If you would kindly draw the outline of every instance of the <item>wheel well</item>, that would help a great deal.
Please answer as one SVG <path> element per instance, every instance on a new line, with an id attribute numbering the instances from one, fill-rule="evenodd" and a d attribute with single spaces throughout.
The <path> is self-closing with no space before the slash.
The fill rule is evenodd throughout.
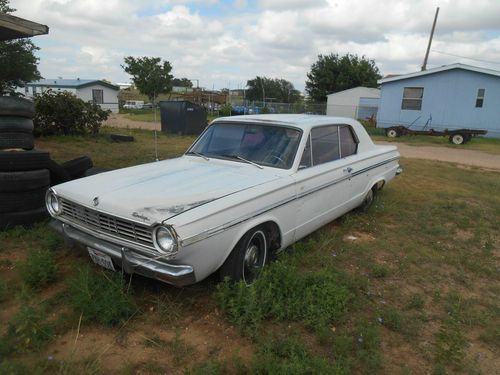
<path id="1" fill-rule="evenodd" d="M 275 222 L 271 221 L 267 221 L 259 225 L 259 226 L 263 227 L 268 238 L 269 242 L 269 249 L 271 253 L 276 251 L 280 249 L 281 245 L 281 232 L 279 227 Z"/>

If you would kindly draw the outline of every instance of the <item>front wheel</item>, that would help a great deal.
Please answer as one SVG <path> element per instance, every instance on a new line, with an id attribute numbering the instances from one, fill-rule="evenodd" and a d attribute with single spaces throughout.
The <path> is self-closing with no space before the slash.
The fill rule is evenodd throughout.
<path id="1" fill-rule="evenodd" d="M 268 255 L 268 244 L 267 237 L 262 228 L 258 227 L 247 232 L 235 247 L 222 266 L 220 272 L 222 280 L 227 277 L 236 282 L 242 280 L 249 285 L 256 279 L 266 263 Z"/>

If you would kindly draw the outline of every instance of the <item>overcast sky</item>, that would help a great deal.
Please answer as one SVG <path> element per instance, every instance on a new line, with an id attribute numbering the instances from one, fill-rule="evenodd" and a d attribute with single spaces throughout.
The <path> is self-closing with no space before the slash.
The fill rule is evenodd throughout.
<path id="1" fill-rule="evenodd" d="M 286 0 L 236 1 L 214 0 L 20 0 L 11 0 L 11 6 L 17 9 L 15 15 L 48 25 L 50 29 L 49 35 L 33 38 L 35 44 L 41 48 L 39 70 L 44 78 L 58 78 L 107 79 L 113 82 L 128 82 L 130 78 L 121 67 L 124 56 L 159 56 L 171 62 L 174 76 L 199 80 L 200 86 L 219 89 L 225 87 L 242 88 L 247 80 L 259 75 L 290 80 L 300 91 L 304 89 L 307 73 L 319 54 L 340 53 L 353 53 L 374 59 L 382 74 L 415 72 L 422 64 L 436 6 L 441 7 L 428 68 L 458 62 L 500 70 L 500 0 Z"/>

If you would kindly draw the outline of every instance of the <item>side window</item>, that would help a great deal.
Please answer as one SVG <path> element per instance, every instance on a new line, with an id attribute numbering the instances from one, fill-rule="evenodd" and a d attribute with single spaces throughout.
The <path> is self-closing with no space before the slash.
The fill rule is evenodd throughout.
<path id="1" fill-rule="evenodd" d="M 420 87 L 404 87 L 403 94 L 401 109 L 404 110 L 421 110 L 424 88 Z"/>
<path id="2" fill-rule="evenodd" d="M 314 128 L 311 131 L 312 154 L 313 160 L 313 165 L 320 164 L 335 160 L 340 158 L 339 139 L 339 135 L 338 126 L 325 126 Z"/>
<path id="3" fill-rule="evenodd" d="M 341 125 L 339 128 L 340 132 L 340 136 L 341 156 L 343 158 L 357 153 L 357 141 L 354 136 L 353 131 L 351 127 L 347 125 Z"/>
<path id="4" fill-rule="evenodd" d="M 103 90 L 101 89 L 94 89 L 93 88 L 92 93 L 93 102 L 97 104 L 103 104 Z"/>
<path id="5" fill-rule="evenodd" d="M 483 88 L 479 88 L 481 89 L 478 89 L 476 101 L 475 107 L 478 108 L 482 108 L 483 106 L 484 99 L 485 95 L 485 89 Z"/>
<path id="6" fill-rule="evenodd" d="M 307 168 L 311 166 L 311 138 L 310 134 L 308 138 L 303 152 L 301 160 L 299 165 L 299 169 L 302 169 Z"/>

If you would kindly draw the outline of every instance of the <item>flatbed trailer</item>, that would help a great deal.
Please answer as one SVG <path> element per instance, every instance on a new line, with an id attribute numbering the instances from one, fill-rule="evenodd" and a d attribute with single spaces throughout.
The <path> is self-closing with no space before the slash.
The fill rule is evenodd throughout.
<path id="1" fill-rule="evenodd" d="M 442 131 L 432 129 L 426 130 L 414 130 L 404 126 L 395 126 L 384 129 L 386 136 L 390 138 L 394 138 L 399 137 L 405 135 L 416 135 L 439 136 L 448 137 L 450 143 L 457 144 L 457 145 L 462 144 L 469 142 L 472 138 L 480 135 L 484 135 L 488 132 L 486 130 L 476 129 L 458 129 L 450 130 L 446 129 Z"/>

